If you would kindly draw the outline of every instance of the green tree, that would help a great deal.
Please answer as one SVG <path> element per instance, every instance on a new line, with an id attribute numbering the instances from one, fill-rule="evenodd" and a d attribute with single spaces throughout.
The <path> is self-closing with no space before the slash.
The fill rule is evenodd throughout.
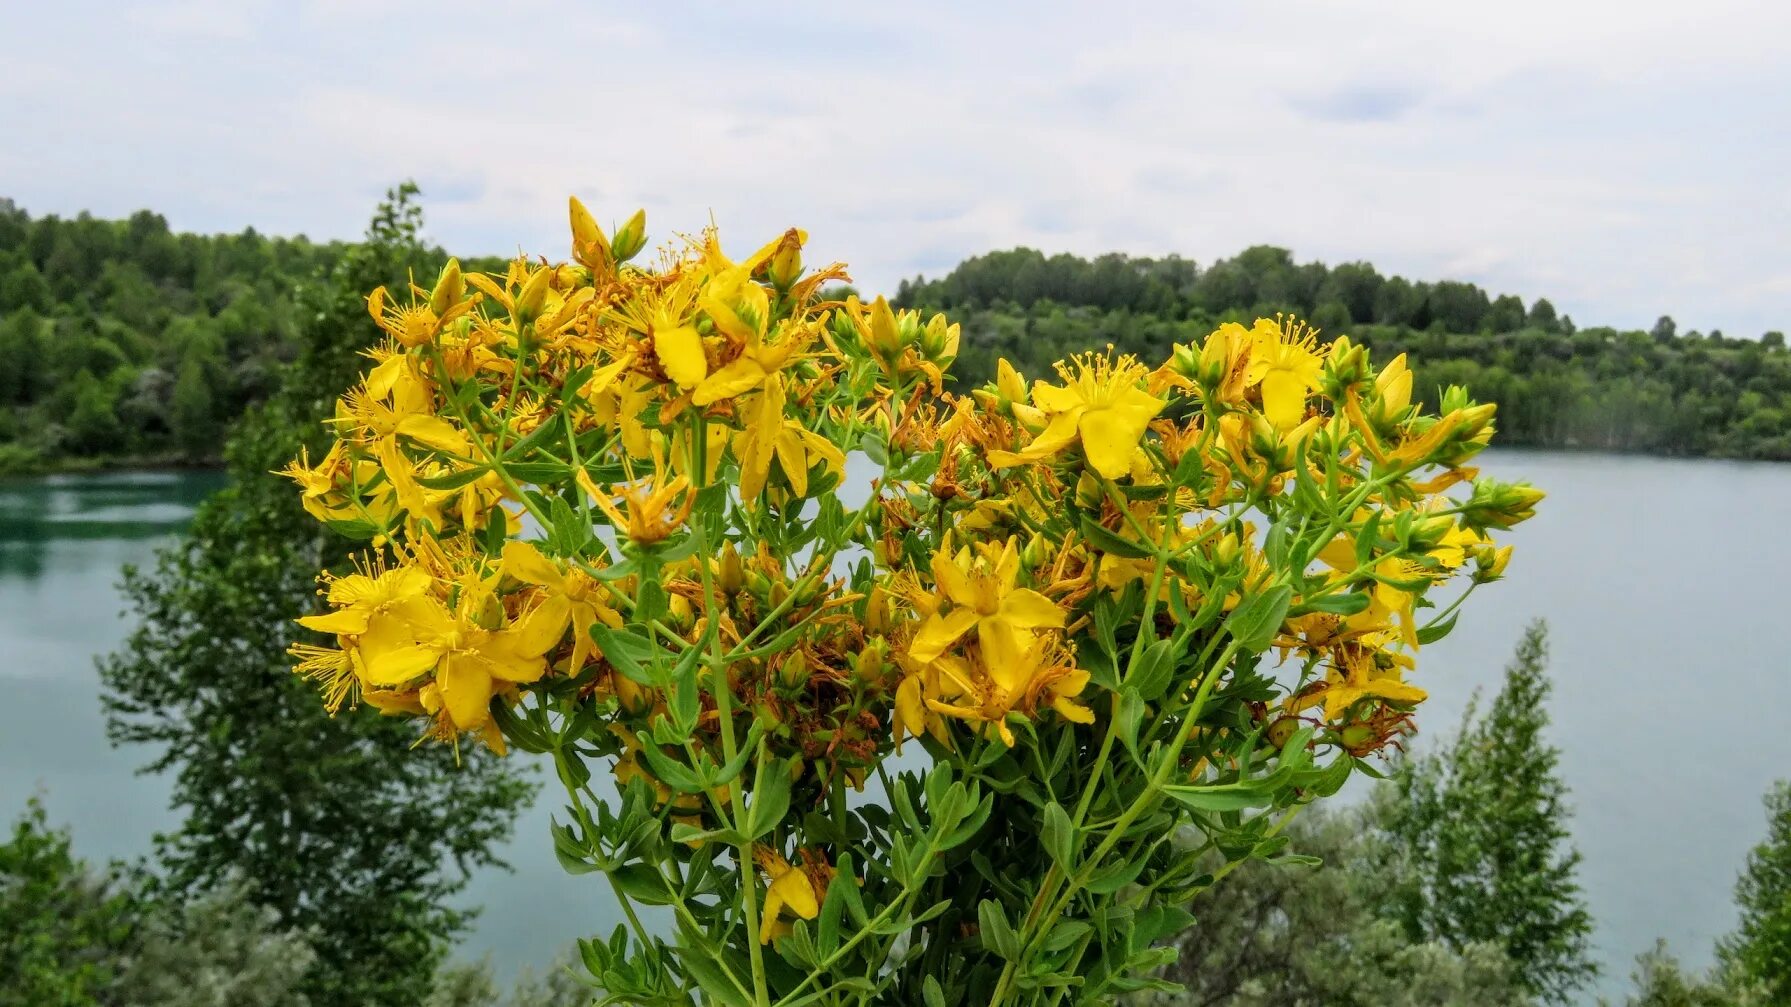
<path id="1" fill-rule="evenodd" d="M 305 934 L 281 929 L 273 911 L 251 903 L 246 887 L 238 882 L 197 899 L 177 912 L 151 913 L 142 925 L 129 956 L 106 999 L 111 1003 L 147 1007 L 309 1007 L 310 1001 L 304 992 L 304 977 L 317 957 Z"/>
<path id="2" fill-rule="evenodd" d="M 1399 925 L 1378 915 L 1377 903 L 1389 888 L 1372 848 L 1380 808 L 1373 804 L 1337 814 L 1307 812 L 1289 829 L 1288 862 L 1252 861 L 1224 878 L 1195 905 L 1198 920 L 1176 942 L 1181 957 L 1165 973 L 1188 990 L 1162 1001 L 1182 1007 L 1511 1007 L 1524 999 L 1501 947 L 1485 942 L 1456 947 L 1439 941 L 1413 942 Z"/>
<path id="3" fill-rule="evenodd" d="M 49 827 L 42 803 L 34 796 L 0 848 L 0 1007 L 80 1007 L 100 1003 L 100 995 L 111 986 L 119 971 L 121 955 L 129 943 L 139 906 L 116 868 L 98 873 L 73 854 L 69 832 Z"/>
<path id="4" fill-rule="evenodd" d="M 1761 997 L 1758 990 L 1748 986 L 1731 973 L 1719 970 L 1707 975 L 1688 972 L 1676 957 L 1670 954 L 1664 939 L 1648 952 L 1638 956 L 1636 967 L 1630 975 L 1635 991 L 1624 999 L 1622 1007 L 1757 1007 L 1764 1007 L 1769 1001 Z M 1601 999 L 1601 1006 L 1608 1003 Z"/>
<path id="5" fill-rule="evenodd" d="M 1737 930 L 1718 944 L 1719 959 L 1745 979 L 1761 986 L 1772 1003 L 1791 1002 L 1791 783 L 1780 781 L 1765 796 L 1768 827 L 1766 839 L 1751 851 L 1734 893 L 1741 917 Z"/>
<path id="6" fill-rule="evenodd" d="M 415 187 L 405 186 L 379 208 L 363 244 L 350 251 L 304 301 L 306 324 L 299 356 L 275 398 L 246 417 L 226 448 L 232 483 L 202 506 L 182 541 L 161 553 L 153 571 L 127 570 L 124 587 L 141 625 L 102 666 L 112 740 L 156 746 L 147 771 L 173 774 L 173 800 L 187 817 L 157 848 L 169 898 L 190 899 L 241 877 L 253 902 L 272 911 L 279 928 L 315 933 L 317 957 L 302 989 L 316 1006 L 413 1005 L 470 914 L 446 904 L 473 867 L 493 863 L 492 845 L 509 834 L 514 814 L 533 792 L 519 765 L 476 751 L 431 744 L 416 751 L 412 726 L 366 713 L 327 717 L 310 686 L 291 672 L 292 613 L 314 603 L 313 570 L 349 564 L 347 542 L 331 537 L 303 512 L 291 485 L 269 474 L 305 446 L 317 450 L 333 396 L 359 373 L 373 332 L 361 296 L 375 285 L 433 273 L 440 258 L 419 246 Z"/>
<path id="7" fill-rule="evenodd" d="M 196 354 L 189 353 L 182 363 L 172 393 L 169 420 L 177 444 L 188 458 L 201 459 L 217 456 L 221 446 L 219 429 L 214 416 L 214 402 L 205 366 Z"/>
<path id="8" fill-rule="evenodd" d="M 1546 740 L 1548 694 L 1546 625 L 1539 620 L 1528 628 L 1505 675 L 1503 686 L 1483 719 L 1470 707 L 1458 736 L 1440 754 L 1415 759 L 1401 768 L 1394 786 L 1376 793 L 1384 808 L 1386 870 L 1397 879 L 1388 911 L 1414 941 L 1437 941 L 1458 949 L 1485 942 L 1502 948 L 1515 967 L 1520 988 L 1544 1002 L 1563 1002 L 1597 973 L 1589 954 L 1590 919 L 1576 877 L 1580 855 L 1570 844 L 1566 787 L 1558 776 L 1559 751 Z"/>
<path id="9" fill-rule="evenodd" d="M 75 376 L 69 390 L 72 405 L 67 422 L 69 444 L 83 454 L 101 454 L 117 451 L 123 432 L 118 416 L 118 403 L 115 391 L 84 367 Z"/>

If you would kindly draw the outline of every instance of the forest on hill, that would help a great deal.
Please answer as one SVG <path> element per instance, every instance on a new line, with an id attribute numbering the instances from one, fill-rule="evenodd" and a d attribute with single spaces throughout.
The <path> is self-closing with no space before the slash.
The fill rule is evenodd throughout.
<path id="1" fill-rule="evenodd" d="M 1328 337 L 1344 332 L 1374 348 L 1381 359 L 1410 350 L 1426 404 L 1447 384 L 1466 384 L 1478 398 L 1499 402 L 1503 444 L 1791 460 L 1791 354 L 1777 331 L 1750 339 L 1679 330 L 1664 316 L 1649 332 L 1577 327 L 1543 298 L 1530 303 L 1459 281 L 1419 282 L 1381 274 L 1367 263 L 1298 263 L 1287 249 L 1258 246 L 1203 267 L 1185 258 L 1049 255 L 1023 248 L 974 256 L 941 278 L 903 281 L 895 295 L 900 305 L 945 310 L 965 326 L 957 375 L 962 387 L 987 380 L 999 355 L 1039 377 L 1054 359 L 1105 345 L 1157 359 L 1223 321 L 1286 312 L 1308 319 Z M 0 473 L 112 463 L 210 463 L 217 458 L 230 423 L 277 387 L 279 371 L 295 353 L 296 290 L 341 257 L 346 245 L 243 233 L 211 236 L 173 233 L 162 216 L 143 210 L 125 220 L 33 215 L 0 198 L 0 419 Z"/>
<path id="2" fill-rule="evenodd" d="M 1053 361 L 1106 344 L 1149 360 L 1163 360 L 1174 343 L 1191 341 L 1222 322 L 1285 312 L 1311 321 L 1328 338 L 1345 333 L 1371 347 L 1380 361 L 1410 351 L 1417 377 L 1413 391 L 1434 408 L 1438 391 L 1451 384 L 1466 385 L 1477 398 L 1499 403 L 1500 444 L 1761 459 L 1791 459 L 1791 354 L 1780 331 L 1739 339 L 1718 331 L 1681 333 L 1673 319 L 1663 316 L 1649 331 L 1577 326 L 1544 298 L 1530 304 L 1459 281 L 1421 282 L 1381 274 L 1368 263 L 1297 263 L 1286 249 L 1260 245 L 1205 267 L 1177 256 L 1156 259 L 1110 254 L 1091 259 L 1019 248 L 970 258 L 943 277 L 902 282 L 896 296 L 901 306 L 945 310 L 964 326 L 958 378 L 975 384 L 992 377 L 996 358 L 1005 356 L 1030 377 L 1042 376 Z"/>
<path id="3" fill-rule="evenodd" d="M 227 425 L 250 403 L 264 399 L 277 386 L 277 369 L 295 351 L 295 285 L 341 255 L 342 245 L 263 236 L 250 229 L 236 235 L 173 234 L 163 216 L 143 210 L 124 220 L 31 216 L 8 200 L 0 200 L 0 387 L 0 471 L 103 458 L 202 462 L 219 456 Z"/>

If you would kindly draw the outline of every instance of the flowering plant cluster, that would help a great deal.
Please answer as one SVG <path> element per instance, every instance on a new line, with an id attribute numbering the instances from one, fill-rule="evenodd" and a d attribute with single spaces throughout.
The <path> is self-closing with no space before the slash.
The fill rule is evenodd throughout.
<path id="1" fill-rule="evenodd" d="M 514 261 L 503 276 L 465 273 L 451 261 L 431 288 L 372 292 L 368 307 L 383 333 L 363 382 L 340 399 L 329 453 L 288 467 L 310 514 L 370 546 L 356 569 L 323 574 L 324 611 L 298 620 L 328 640 L 292 648 L 332 709 L 357 703 L 420 720 L 430 738 L 548 755 L 571 802 L 553 844 L 567 871 L 606 877 L 630 924 L 579 946 L 603 1003 L 685 1005 L 1101 1003 L 1151 985 L 1194 895 L 1217 881 L 1209 862 L 1286 857 L 1282 824 L 1401 737 L 1425 693 L 1411 681 L 1420 647 L 1447 633 L 1472 586 L 1498 579 L 1510 555 L 1488 535 L 1529 517 L 1540 492 L 1479 477 L 1469 464 L 1491 437 L 1494 408 L 1450 387 L 1433 415 L 1416 406 L 1403 357 L 1374 369 L 1365 348 L 1281 318 L 1225 325 L 1156 366 L 1110 352 L 1081 355 L 1031 383 L 1004 363 L 995 382 L 960 394 L 948 374 L 961 337 L 949 321 L 843 295 L 844 268 L 805 269 L 798 229 L 735 261 L 711 232 L 676 244 L 642 267 L 643 215 L 608 233 L 573 199 L 571 263 Z M 1450 580 L 1466 583 L 1445 606 L 1431 598 Z M 613 775 L 614 798 L 593 787 L 595 771 Z"/>

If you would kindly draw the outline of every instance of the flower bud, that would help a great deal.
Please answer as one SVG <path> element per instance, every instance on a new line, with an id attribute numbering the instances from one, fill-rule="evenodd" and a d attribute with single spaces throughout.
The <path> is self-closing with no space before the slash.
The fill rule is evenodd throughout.
<path id="1" fill-rule="evenodd" d="M 1355 389 L 1368 380 L 1372 373 L 1367 348 L 1353 343 L 1347 336 L 1339 336 L 1332 344 L 1326 359 L 1321 378 L 1321 389 L 1326 396 L 1337 401 L 1342 401 Z"/>
<path id="2" fill-rule="evenodd" d="M 606 270 L 612 265 L 610 245 L 595 219 L 581 201 L 575 196 L 569 198 L 569 212 L 573 243 L 573 255 L 578 261 L 595 270 Z"/>
<path id="3" fill-rule="evenodd" d="M 1074 491 L 1074 502 L 1080 509 L 1091 511 L 1099 511 L 1105 499 L 1105 492 L 1100 478 L 1090 470 L 1084 470 L 1077 482 Z"/>
<path id="4" fill-rule="evenodd" d="M 430 295 L 430 309 L 439 318 L 464 299 L 466 284 L 457 258 L 450 258 L 441 271 L 436 284 Z"/>
<path id="5" fill-rule="evenodd" d="M 1475 584 L 1488 583 L 1501 579 L 1513 553 L 1513 546 L 1495 546 L 1490 543 L 1485 543 L 1474 547 L 1473 552 L 1476 568 L 1472 578 Z"/>
<path id="6" fill-rule="evenodd" d="M 718 585 L 725 595 L 732 596 L 739 592 L 744 583 L 744 572 L 742 562 L 738 552 L 731 541 L 724 543 L 718 565 Z"/>
<path id="7" fill-rule="evenodd" d="M 1462 507 L 1461 523 L 1470 530 L 1481 531 L 1487 528 L 1507 529 L 1534 516 L 1534 506 L 1547 494 L 1526 483 L 1507 484 L 1488 477 L 1475 481 L 1472 496 Z"/>
<path id="8" fill-rule="evenodd" d="M 891 623 L 890 603 L 888 595 L 881 585 L 873 585 L 866 599 L 864 619 L 864 628 L 867 633 L 882 634 L 887 632 Z"/>
<path id="9" fill-rule="evenodd" d="M 870 641 L 855 657 L 853 668 L 855 677 L 865 686 L 875 686 L 882 682 L 884 675 L 887 643 L 880 637 Z"/>
<path id="10" fill-rule="evenodd" d="M 779 684 L 787 689 L 799 689 L 809 681 L 810 671 L 808 659 L 801 651 L 793 651 L 784 658 L 778 669 Z"/>
<path id="11" fill-rule="evenodd" d="M 895 315 L 884 297 L 879 296 L 869 309 L 869 345 L 874 354 L 887 361 L 892 361 L 899 355 L 902 348 L 902 338 Z"/>
<path id="12" fill-rule="evenodd" d="M 936 362 L 948 361 L 956 357 L 960 339 L 960 327 L 956 324 L 949 324 L 941 312 L 931 316 L 921 334 L 920 341 L 922 352 L 928 360 Z"/>
<path id="13" fill-rule="evenodd" d="M 1406 355 L 1402 353 L 1396 357 L 1375 377 L 1375 389 L 1378 397 L 1377 408 L 1377 419 L 1384 423 L 1394 423 L 1403 418 L 1410 405 L 1413 376 L 1406 363 Z"/>
<path id="14" fill-rule="evenodd" d="M 543 268 L 533 271 L 516 297 L 513 315 L 518 324 L 523 325 L 531 323 L 541 314 L 551 287 L 554 271 L 548 268 Z"/>
<path id="15" fill-rule="evenodd" d="M 779 291 L 785 291 L 795 284 L 800 277 L 803 269 L 801 255 L 802 238 L 799 230 L 792 228 L 780 240 L 766 267 L 766 274 Z"/>
<path id="16" fill-rule="evenodd" d="M 644 209 L 637 211 L 623 226 L 616 231 L 610 250 L 617 262 L 627 262 L 639 253 L 646 243 L 646 223 Z"/>
<path id="17" fill-rule="evenodd" d="M 1236 531 L 1229 531 L 1214 544 L 1212 554 L 1215 565 L 1222 569 L 1232 567 L 1237 561 L 1241 551 L 1241 540 Z"/>

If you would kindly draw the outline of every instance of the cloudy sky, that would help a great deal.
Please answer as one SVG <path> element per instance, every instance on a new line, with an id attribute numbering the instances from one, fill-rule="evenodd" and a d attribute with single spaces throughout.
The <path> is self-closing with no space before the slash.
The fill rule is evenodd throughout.
<path id="1" fill-rule="evenodd" d="M 793 223 L 810 229 L 812 257 L 846 259 L 869 291 L 996 247 L 1183 254 L 1205 262 L 1266 241 L 1327 262 L 1361 259 L 1415 278 L 1463 278 L 1528 299 L 1546 295 L 1579 322 L 1645 326 L 1665 312 L 1689 326 L 1751 336 L 1791 321 L 1791 5 L 1755 2 L 1252 3 L 794 4 L 407 3 L 355 0 L 31 4 L 0 0 L 8 60 L 0 84 L 0 191 L 34 213 L 162 211 L 178 229 L 355 236 L 384 187 L 408 176 L 424 186 L 431 236 L 454 251 L 565 253 L 564 199 L 575 192 L 608 220 L 645 206 L 655 235 L 718 221 L 733 247 L 752 247 Z"/>

